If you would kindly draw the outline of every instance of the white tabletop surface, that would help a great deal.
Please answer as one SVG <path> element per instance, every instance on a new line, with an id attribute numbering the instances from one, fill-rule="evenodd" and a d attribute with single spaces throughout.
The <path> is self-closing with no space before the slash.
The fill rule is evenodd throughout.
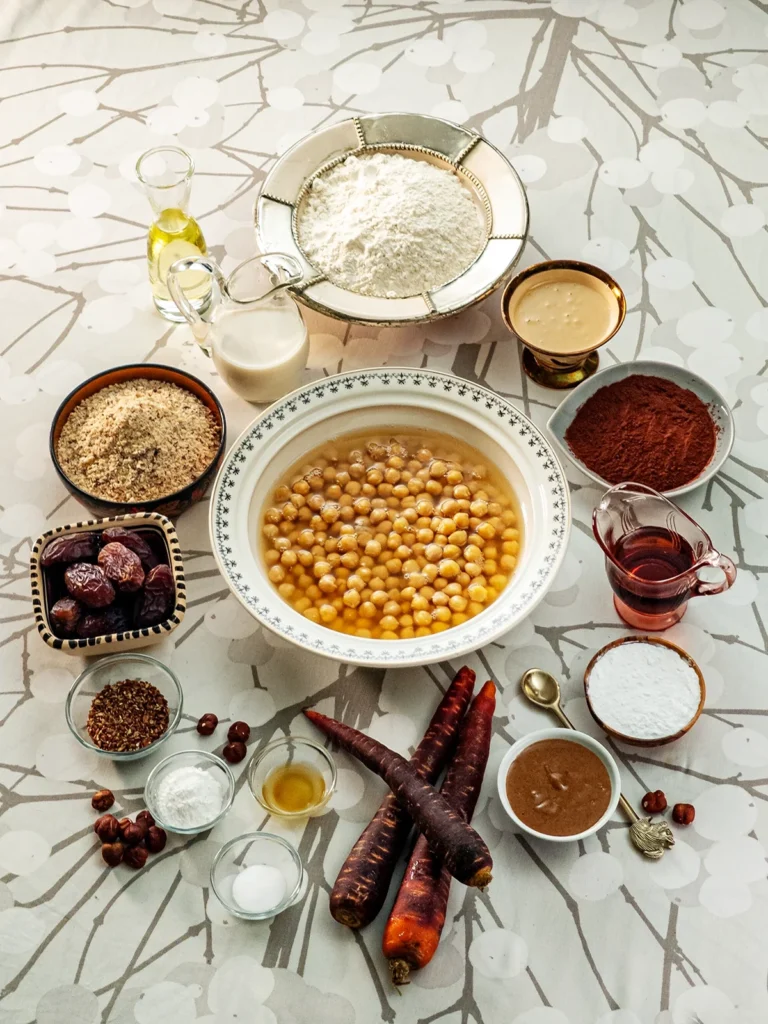
<path id="1" fill-rule="evenodd" d="M 2 298 L 0 533 L 2 564 L 0 715 L 0 1023 L 5 1024 L 191 1024 L 416 1024 L 757 1024 L 767 1019 L 768 674 L 765 576 L 768 571 L 768 329 L 766 257 L 768 72 L 765 5 L 747 0 L 369 1 L 345 5 L 330 0 L 5 0 L 0 7 L 0 294 Z M 344 756 L 331 812 L 293 831 L 260 816 L 242 777 L 233 811 L 210 835 L 170 844 L 139 873 L 103 867 L 92 831 L 91 792 L 109 785 L 124 813 L 139 811 L 147 760 L 124 772 L 80 750 L 67 732 L 62 701 L 82 663 L 46 648 L 32 625 L 27 576 L 29 545 L 43 529 L 85 517 L 54 475 L 46 445 L 55 406 L 78 381 L 111 364 L 147 360 L 185 367 L 212 384 L 224 403 L 233 439 L 256 411 L 227 392 L 186 330 L 164 322 L 152 309 L 143 254 L 150 209 L 131 175 L 136 155 L 154 145 L 175 141 L 193 151 L 197 166 L 192 207 L 225 270 L 253 253 L 253 197 L 277 153 L 314 127 L 354 113 L 396 109 L 438 114 L 480 130 L 512 159 L 529 191 L 532 231 L 522 264 L 546 257 L 585 257 L 617 275 L 631 311 L 603 361 L 654 358 L 685 365 L 717 384 L 734 408 L 738 436 L 732 456 L 712 484 L 682 501 L 740 569 L 730 594 L 694 601 L 682 623 L 665 634 L 697 658 L 708 684 L 706 712 L 687 738 L 666 748 L 618 750 L 625 792 L 636 803 L 647 788 L 696 805 L 697 819 L 658 865 L 634 853 L 621 818 L 581 845 L 529 841 L 509 827 L 494 796 L 495 766 L 512 739 L 549 722 L 519 697 L 518 676 L 536 664 L 562 679 L 569 715 L 593 733 L 583 700 L 582 671 L 595 649 L 627 632 L 616 617 L 588 517 L 600 492 L 570 466 L 575 519 L 568 557 L 548 597 L 521 627 L 469 659 L 481 679 L 491 673 L 499 685 L 498 713 L 486 784 L 475 819 L 495 858 L 495 880 L 485 895 L 453 885 L 443 940 L 434 961 L 401 996 L 390 987 L 379 945 L 383 918 L 358 936 L 333 923 L 326 902 L 337 868 L 382 794 L 379 783 Z M 191 603 L 182 627 L 151 652 L 174 667 L 184 685 L 187 719 L 169 748 L 197 744 L 193 722 L 203 711 L 250 721 L 257 743 L 295 727 L 300 707 L 330 698 L 374 735 L 402 751 L 411 750 L 455 665 L 405 671 L 361 671 L 298 653 L 260 629 L 229 594 L 212 561 L 204 502 L 179 519 Z M 458 319 L 408 331 L 358 328 L 310 315 L 310 377 L 379 363 L 429 366 L 456 372 L 503 392 L 541 425 L 559 398 L 521 378 L 518 348 L 504 330 L 495 297 Z M 308 866 L 305 900 L 269 925 L 230 918 L 207 887 L 210 859 L 224 839 L 262 826 L 291 836 Z"/>

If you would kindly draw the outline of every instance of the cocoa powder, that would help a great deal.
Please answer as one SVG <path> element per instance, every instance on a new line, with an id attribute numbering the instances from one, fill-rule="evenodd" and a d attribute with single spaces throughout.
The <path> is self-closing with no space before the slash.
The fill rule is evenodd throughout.
<path id="1" fill-rule="evenodd" d="M 689 483 L 703 471 L 715 453 L 717 430 L 707 406 L 692 392 L 662 378 L 638 374 L 598 389 L 580 408 L 564 435 L 570 449 L 585 466 L 611 484 L 631 481 L 644 484 L 660 491 L 669 491 Z"/>

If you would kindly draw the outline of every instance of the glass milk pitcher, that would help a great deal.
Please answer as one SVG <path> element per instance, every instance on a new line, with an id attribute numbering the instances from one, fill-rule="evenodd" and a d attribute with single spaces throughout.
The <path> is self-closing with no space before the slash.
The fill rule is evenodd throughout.
<path id="1" fill-rule="evenodd" d="M 284 290 L 302 279 L 300 264 L 288 254 L 270 253 L 253 257 L 238 265 L 226 280 L 216 261 L 209 256 L 190 257 L 176 261 L 168 272 L 168 286 L 172 298 L 191 327 L 196 340 L 212 359 L 221 377 L 236 394 L 250 402 L 271 403 L 300 385 L 309 350 L 308 333 L 297 305 Z M 211 276 L 215 285 L 209 321 L 203 320 L 181 287 L 180 276 L 191 270 L 205 271 Z"/>

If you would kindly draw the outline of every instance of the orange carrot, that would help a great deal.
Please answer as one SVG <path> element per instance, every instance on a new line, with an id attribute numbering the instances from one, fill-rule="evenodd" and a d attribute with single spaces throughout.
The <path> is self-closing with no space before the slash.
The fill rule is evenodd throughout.
<path id="1" fill-rule="evenodd" d="M 341 868 L 330 895 L 330 911 L 335 920 L 351 928 L 359 928 L 371 922 L 379 912 L 385 900 L 394 869 L 411 827 L 411 820 L 392 792 L 385 797 L 375 815 L 356 842 Z M 475 672 L 466 666 L 460 669 L 439 705 L 422 740 L 410 761 L 410 765 L 431 784 L 435 782 L 454 746 L 460 723 L 470 702 L 475 681 Z"/>
<path id="2" fill-rule="evenodd" d="M 492 859 L 485 843 L 477 833 L 434 788 L 415 772 L 404 758 L 377 741 L 346 725 L 310 709 L 305 709 L 304 714 L 319 728 L 386 781 L 399 801 L 406 809 L 418 829 L 423 832 L 431 847 L 454 877 L 470 886 L 485 887 L 491 880 Z"/>
<path id="3" fill-rule="evenodd" d="M 445 920 L 451 875 L 431 850 L 424 836 L 419 836 L 416 843 L 383 935 L 382 949 L 389 962 L 392 979 L 397 985 L 408 984 L 410 971 L 424 967 L 432 958 L 438 946 Z M 462 724 L 455 755 L 450 763 L 440 792 L 465 821 L 470 821 L 478 798 L 489 753 L 496 696 L 494 684 L 488 681 L 475 698 Z"/>

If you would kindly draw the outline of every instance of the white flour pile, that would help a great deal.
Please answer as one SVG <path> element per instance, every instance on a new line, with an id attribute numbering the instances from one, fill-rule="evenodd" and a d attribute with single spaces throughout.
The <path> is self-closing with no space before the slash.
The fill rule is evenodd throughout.
<path id="1" fill-rule="evenodd" d="M 686 726 L 696 714 L 701 696 L 699 677 L 689 663 L 673 650 L 662 645 L 636 641 L 619 645 L 606 651 L 595 663 L 591 671 L 588 684 L 589 700 L 596 715 L 607 725 L 624 736 L 647 740 L 659 739 L 674 735 Z"/>
<path id="2" fill-rule="evenodd" d="M 420 160 L 378 153 L 367 156 L 352 156 L 314 180 L 298 223 L 299 241 L 312 263 L 337 285 L 365 295 L 391 298 L 416 295 L 444 284 L 461 274 L 481 252 L 485 241 L 485 223 L 470 194 L 455 174 Z"/>

